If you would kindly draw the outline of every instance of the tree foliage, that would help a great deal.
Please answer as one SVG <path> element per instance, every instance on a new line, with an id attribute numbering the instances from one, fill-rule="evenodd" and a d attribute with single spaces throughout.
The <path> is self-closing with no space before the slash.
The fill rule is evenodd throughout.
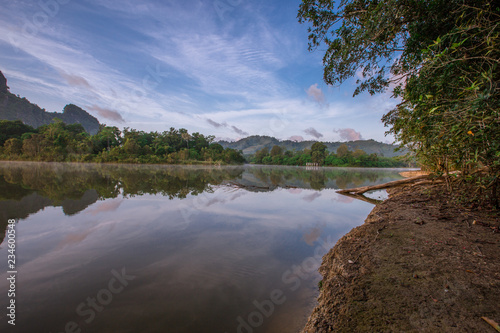
<path id="1" fill-rule="evenodd" d="M 463 1 L 457 0 L 433 0 L 429 1 L 403 0 L 342 0 L 337 3 L 331 0 L 303 0 L 297 17 L 301 23 L 309 22 L 309 49 L 312 50 L 324 44 L 328 47 L 323 58 L 325 82 L 333 85 L 340 84 L 349 78 L 361 74 L 355 94 L 366 90 L 372 94 L 384 91 L 393 80 L 401 81 L 402 77 L 415 71 L 421 62 L 422 58 L 421 50 L 431 44 L 442 32 L 451 30 L 455 20 L 450 11 Z M 393 74 L 392 78 L 387 74 Z"/>
<path id="2" fill-rule="evenodd" d="M 401 98 L 402 102 L 382 118 L 397 140 L 416 154 L 428 169 L 446 173 L 453 169 L 462 170 L 463 180 L 473 181 L 479 193 L 484 188 L 491 189 L 489 196 L 497 202 L 500 167 L 500 83 L 500 44 L 500 4 L 491 1 L 479 0 L 439 0 L 419 1 L 397 0 L 342 0 L 337 5 L 334 1 L 320 0 L 303 0 L 298 13 L 299 22 L 309 22 L 309 48 L 314 49 L 324 44 L 328 46 L 323 59 L 325 81 L 330 84 L 339 84 L 352 77 L 361 76 L 354 94 L 366 91 L 373 94 L 392 89 L 393 96 Z M 487 173 L 471 172 L 486 167 Z"/>
<path id="3" fill-rule="evenodd" d="M 20 139 L 24 134 L 29 133 L 33 133 L 37 131 L 32 127 L 23 123 L 19 120 L 16 121 L 0 120 L 0 145 L 4 145 L 5 141 L 10 138 L 15 138 Z"/>
<path id="4" fill-rule="evenodd" d="M 327 155 L 326 148 L 327 150 L 327 146 L 321 142 L 316 142 L 312 145 L 311 150 L 311 154 L 312 162 L 321 165 L 323 164 L 325 159 Z"/>
<path id="5" fill-rule="evenodd" d="M 401 104 L 384 117 L 384 121 L 392 127 L 390 131 L 403 143 L 414 149 L 428 165 L 434 169 L 447 171 L 452 168 L 468 171 L 485 165 L 497 173 L 499 165 L 500 137 L 500 34 L 500 12 L 494 12 L 489 5 L 484 8 L 471 8 L 463 6 L 455 10 L 462 13 L 453 30 L 439 38 L 424 50 L 424 58 L 418 74 L 413 76 L 408 80 Z"/>
<path id="6" fill-rule="evenodd" d="M 289 165 L 304 166 L 311 162 L 316 163 L 320 166 L 345 167 L 384 167 L 388 168 L 395 167 L 406 167 L 411 166 L 411 162 L 404 161 L 403 159 L 395 157 L 382 157 L 375 154 L 368 154 L 359 148 L 353 154 L 345 144 L 340 146 L 336 153 L 329 153 L 326 149 L 326 145 L 321 142 L 316 142 L 311 148 L 300 151 L 285 150 L 281 155 L 274 155 L 265 147 L 249 158 L 251 162 L 257 164 L 280 165 Z"/>
<path id="7" fill-rule="evenodd" d="M 172 163 L 186 164 L 203 163 L 226 164 L 240 164 L 245 162 L 241 152 L 233 149 L 224 149 L 220 144 L 212 143 L 214 136 L 205 136 L 199 133 L 189 134 L 187 130 L 171 128 L 163 133 L 138 131 L 134 129 L 125 128 L 122 133 L 117 127 L 101 125 L 97 134 L 91 136 L 87 134 L 82 126 L 78 124 L 67 125 L 61 121 L 42 126 L 36 130 L 19 122 L 3 121 L 0 124 L 0 129 L 4 129 L 4 138 L 2 159 L 10 159 L 51 161 L 100 162 L 147 163 Z"/>

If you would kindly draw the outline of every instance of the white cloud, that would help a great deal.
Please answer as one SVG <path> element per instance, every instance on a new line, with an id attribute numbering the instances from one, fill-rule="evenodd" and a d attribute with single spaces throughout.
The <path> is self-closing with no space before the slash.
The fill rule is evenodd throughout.
<path id="1" fill-rule="evenodd" d="M 31 38 L 18 31 L 12 26 L 7 25 L 0 25 L 0 40 L 10 44 L 9 38 L 15 39 L 18 52 L 23 52 L 35 59 L 46 67 L 43 78 L 35 75 L 17 75 L 18 78 L 32 83 L 38 83 L 46 88 L 40 87 L 55 98 L 62 100 L 60 108 L 70 102 L 78 105 L 86 105 L 90 100 L 95 101 L 107 109 L 111 109 L 121 113 L 144 116 L 155 117 L 159 115 L 164 119 L 175 120 L 188 119 L 177 112 L 167 111 L 178 109 L 174 106 L 188 104 L 182 97 L 177 96 L 159 95 L 153 91 L 147 90 L 142 80 L 135 80 L 117 70 L 106 65 L 84 50 L 74 48 L 58 40 L 55 36 L 39 33 L 36 38 Z M 145 68 L 145 77 L 149 75 Z M 13 71 L 6 70 L 6 75 Z"/>
<path id="2" fill-rule="evenodd" d="M 321 72 L 320 58 L 307 52 L 307 39 L 295 19 L 279 17 L 286 25 L 277 24 L 276 18 L 251 2 L 244 2 L 220 20 L 211 2 L 195 0 L 161 2 L 124 0 L 73 2 L 64 8 L 64 15 L 56 15 L 33 39 L 22 34 L 22 19 L 10 17 L 39 10 L 37 3 L 27 6 L 27 2 L 8 2 L 0 19 L 0 60 L 7 78 L 14 77 L 12 93 L 33 92 L 41 98 L 42 104 L 35 98 L 31 100 L 43 107 L 49 106 L 58 111 L 67 103 L 95 106 L 94 110 L 120 124 L 120 117 L 127 120 L 126 126 L 144 130 L 163 130 L 172 126 L 224 137 L 246 134 L 262 134 L 284 139 L 302 132 L 306 123 L 314 128 L 313 137 L 332 141 L 336 136 L 330 128 L 351 128 L 354 121 L 363 135 L 381 140 L 384 130 L 379 121 L 382 114 L 392 108 L 391 100 L 381 95 L 368 99 L 363 97 L 347 102 L 339 92 L 331 105 L 326 103 L 325 90 L 318 82 L 312 71 Z M 102 36 L 94 31 L 109 26 L 99 20 L 103 18 L 116 29 L 104 30 Z M 19 47 L 18 54 L 4 44 L 13 42 Z M 90 19 L 85 24 L 71 19 L 76 15 L 82 19 Z M 293 73 L 309 73 L 304 75 L 289 75 Z"/>

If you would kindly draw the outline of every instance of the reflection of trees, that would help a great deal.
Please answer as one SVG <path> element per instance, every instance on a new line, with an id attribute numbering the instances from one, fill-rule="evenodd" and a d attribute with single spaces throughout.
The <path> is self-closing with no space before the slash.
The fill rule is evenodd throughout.
<path id="1" fill-rule="evenodd" d="M 217 185 L 229 179 L 234 179 L 240 177 L 243 171 L 242 167 L 213 168 L 201 167 L 153 166 L 60 164 L 59 163 L 8 162 L 0 164 L 0 230 L 5 230 L 9 218 L 24 218 L 48 206 L 61 206 L 65 214 L 70 215 L 78 213 L 97 201 L 117 197 L 121 194 L 125 197 L 140 196 L 146 194 L 159 194 L 171 198 L 184 198 L 189 195 L 196 195 L 206 191 L 211 191 L 211 185 Z"/>
<path id="2" fill-rule="evenodd" d="M 325 188 L 325 182 L 327 178 L 323 170 L 311 170 L 310 173 L 310 182 L 309 182 L 312 189 L 320 190 Z"/>
<path id="3" fill-rule="evenodd" d="M 5 199 L 22 198 L 22 193 L 31 193 L 35 191 L 40 195 L 60 204 L 63 200 L 72 199 L 81 199 L 88 190 L 96 191 L 98 199 L 116 198 L 120 193 L 125 197 L 139 196 L 146 194 L 162 194 L 172 199 L 178 197 L 183 198 L 190 194 L 196 195 L 205 191 L 212 185 L 217 185 L 226 180 L 239 177 L 243 171 L 242 167 L 214 168 L 201 167 L 155 166 L 99 165 L 32 163 L 0 163 L 0 189 L 6 189 Z"/>
<path id="4" fill-rule="evenodd" d="M 342 188 L 357 187 L 365 185 L 382 183 L 401 178 L 394 170 L 372 169 L 336 168 L 322 168 L 311 170 L 301 167 L 263 166 L 247 167 L 246 172 L 250 173 L 261 182 L 273 188 L 277 186 L 286 187 L 294 187 L 307 188 L 319 190 L 327 188 Z M 250 186 L 256 184 L 249 184 L 243 183 L 242 185 Z"/>
<path id="5" fill-rule="evenodd" d="M 398 178 L 396 172 L 388 170 L 370 170 L 331 168 L 322 168 L 315 170 L 307 170 L 301 167 L 220 167 L 214 167 L 134 165 L 36 163 L 32 162 L 6 162 L 0 164 L 0 230 L 5 230 L 8 218 L 24 218 L 46 206 L 61 206 L 66 215 L 70 215 L 78 213 L 97 201 L 120 196 L 131 197 L 152 194 L 160 194 L 171 199 L 180 198 L 212 191 L 212 185 L 220 185 L 234 180 L 248 188 L 257 187 L 261 190 L 272 190 L 278 187 L 294 187 L 315 189 L 356 187 L 381 183 Z M 243 177 L 244 172 L 251 177 Z"/>
<path id="6" fill-rule="evenodd" d="M 253 175 L 255 179 L 274 188 L 278 186 L 286 187 L 290 186 L 315 189 L 336 188 L 380 183 L 394 178 L 395 171 L 324 168 L 313 170 L 296 167 L 226 167 L 219 168 L 205 167 L 157 166 L 60 164 L 56 163 L 23 163 L 9 162 L 0 164 L 0 200 L 19 200 L 34 192 L 60 206 L 65 199 L 80 200 L 90 190 L 95 191 L 98 200 L 116 197 L 121 194 L 125 197 L 140 196 L 146 194 L 160 194 L 172 198 L 185 198 L 188 194 L 196 195 L 209 190 L 211 185 L 218 185 L 237 178 L 241 178 L 244 171 Z"/>

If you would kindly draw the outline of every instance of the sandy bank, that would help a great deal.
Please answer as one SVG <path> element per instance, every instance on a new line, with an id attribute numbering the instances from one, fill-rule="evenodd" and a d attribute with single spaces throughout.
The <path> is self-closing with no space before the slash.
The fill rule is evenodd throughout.
<path id="1" fill-rule="evenodd" d="M 455 204 L 451 197 L 445 194 L 444 187 L 434 186 L 390 190 L 390 198 L 374 208 L 363 225 L 354 229 L 342 238 L 324 257 L 320 272 L 323 276 L 322 289 L 316 306 L 303 331 L 308 333 L 317 332 L 496 332 L 481 317 L 486 317 L 500 323 L 500 238 L 498 213 L 464 208 Z"/>

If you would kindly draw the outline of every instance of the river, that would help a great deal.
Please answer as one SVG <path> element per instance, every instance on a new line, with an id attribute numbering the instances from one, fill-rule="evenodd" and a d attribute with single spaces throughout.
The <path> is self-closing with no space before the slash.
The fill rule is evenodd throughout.
<path id="1" fill-rule="evenodd" d="M 336 194 L 335 189 L 377 184 L 402 178 L 395 169 L 360 169 L 248 166 L 212 167 L 167 166 L 96 165 L 19 162 L 0 162 L 0 308 L 0 331 L 5 332 L 227 332 L 296 332 L 302 328 L 315 303 L 321 277 L 317 272 L 322 257 L 346 232 L 363 223 L 373 204 Z M 6 308 L 15 300 L 15 327 L 9 324 Z M 15 270 L 15 296 L 7 294 L 12 285 L 9 272 Z M 8 237 L 15 239 L 15 251 L 9 252 Z M 8 267 L 8 254 L 15 256 L 15 267 Z M 371 197 L 383 199 L 386 192 L 376 192 Z M 7 236 L 12 228 L 16 236 Z M 10 228 L 9 219 L 17 220 Z"/>

